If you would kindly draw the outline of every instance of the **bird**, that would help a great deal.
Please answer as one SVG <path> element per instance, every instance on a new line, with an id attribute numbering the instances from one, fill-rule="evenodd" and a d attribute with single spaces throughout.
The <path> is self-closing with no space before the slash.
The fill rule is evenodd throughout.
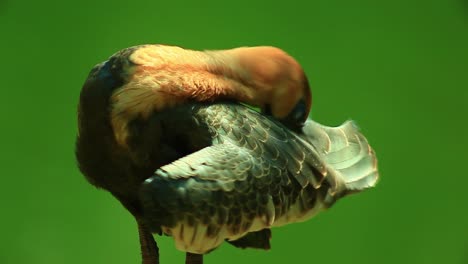
<path id="1" fill-rule="evenodd" d="M 177 248 L 187 253 L 186 262 L 202 263 L 203 255 L 217 248 L 224 240 L 239 248 L 270 248 L 271 227 L 306 220 L 322 209 L 330 207 L 339 197 L 374 186 L 378 178 L 376 155 L 353 123 L 349 122 L 338 128 L 326 127 L 307 119 L 311 104 L 311 94 L 307 79 L 300 65 L 284 51 L 274 47 L 246 47 L 217 51 L 195 51 L 167 45 L 142 45 L 121 50 L 93 68 L 83 86 L 78 107 L 78 132 L 75 151 L 79 168 L 89 182 L 96 187 L 109 191 L 137 220 L 143 264 L 159 263 L 159 251 L 152 233 L 172 235 Z M 239 102 L 259 107 L 260 113 Z"/>

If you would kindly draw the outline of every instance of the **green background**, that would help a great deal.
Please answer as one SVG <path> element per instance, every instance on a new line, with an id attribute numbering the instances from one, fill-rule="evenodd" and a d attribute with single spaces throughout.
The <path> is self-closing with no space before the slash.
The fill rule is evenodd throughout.
<path id="1" fill-rule="evenodd" d="M 468 5 L 466 1 L 441 0 L 437 1 L 347 1 L 343 0 L 299 1 L 200 1 L 189 3 L 182 1 L 50 1 L 0 1 L 0 74 L 1 174 L 0 263 L 138 263 L 140 258 L 135 221 L 108 193 L 92 188 L 78 172 L 74 158 L 74 142 L 76 134 L 76 107 L 80 90 L 90 68 L 120 49 L 137 44 L 152 43 L 174 44 L 193 49 L 221 49 L 247 45 L 274 45 L 282 48 L 298 59 L 308 74 L 314 97 L 312 117 L 326 125 L 337 125 L 349 118 L 356 120 L 378 154 L 381 178 L 377 188 L 341 200 L 330 210 L 307 222 L 274 229 L 271 251 L 240 250 L 226 245 L 205 257 L 207 263 L 468 263 L 468 153 L 467 130 L 468 72 Z M 183 263 L 183 254 L 175 249 L 170 237 L 159 240 L 162 263 Z"/>

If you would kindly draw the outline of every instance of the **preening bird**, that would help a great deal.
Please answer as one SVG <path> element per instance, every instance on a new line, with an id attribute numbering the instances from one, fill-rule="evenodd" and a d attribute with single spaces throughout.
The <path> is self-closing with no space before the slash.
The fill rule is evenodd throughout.
<path id="1" fill-rule="evenodd" d="M 202 263 L 202 255 L 213 250 L 226 240 L 236 247 L 269 249 L 272 227 L 305 220 L 331 205 L 340 197 L 374 186 L 378 178 L 376 157 L 365 138 L 350 121 L 337 128 L 326 127 L 306 119 L 311 106 L 311 95 L 305 74 L 297 62 L 283 51 L 272 47 L 239 48 L 231 50 L 202 52 L 161 45 L 144 45 L 123 50 L 113 55 L 109 60 L 94 67 L 82 89 L 79 106 L 79 133 L 77 138 L 76 153 L 80 169 L 92 185 L 107 190 L 121 202 L 135 218 L 138 224 L 143 263 L 159 263 L 159 253 L 152 234 L 172 235 L 177 249 L 187 252 L 187 261 Z M 259 113 L 235 101 L 244 102 L 261 108 L 264 113 Z"/>

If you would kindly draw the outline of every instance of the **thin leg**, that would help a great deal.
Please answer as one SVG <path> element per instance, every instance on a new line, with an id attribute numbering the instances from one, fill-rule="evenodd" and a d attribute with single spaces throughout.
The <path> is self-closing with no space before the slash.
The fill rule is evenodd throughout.
<path id="1" fill-rule="evenodd" d="M 147 229 L 145 225 L 139 222 L 138 225 L 140 244 L 141 248 L 142 260 L 142 264 L 159 264 L 159 249 L 156 242 L 153 237 L 153 236 L 149 230 Z"/>
<path id="2" fill-rule="evenodd" d="M 186 255 L 186 259 L 185 264 L 203 264 L 203 255 L 201 254 L 196 254 L 187 252 Z"/>

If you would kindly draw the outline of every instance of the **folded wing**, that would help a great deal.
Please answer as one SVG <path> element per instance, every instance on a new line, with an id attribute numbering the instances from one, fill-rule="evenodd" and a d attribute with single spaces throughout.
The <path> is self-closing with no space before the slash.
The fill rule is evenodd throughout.
<path id="1" fill-rule="evenodd" d="M 177 249 L 195 253 L 205 253 L 217 247 L 225 240 L 237 240 L 252 232 L 308 219 L 323 209 L 329 207 L 335 200 L 348 192 L 372 186 L 372 180 L 365 180 L 377 175 L 368 165 L 375 165 L 375 158 L 364 138 L 348 125 L 335 129 L 325 127 L 311 121 L 307 121 L 302 134 L 295 134 L 279 123 L 243 106 L 235 104 L 196 105 L 187 113 L 194 116 L 209 129 L 213 144 L 160 168 L 143 185 L 140 192 L 141 199 L 148 224 L 156 231 L 161 230 L 165 233 L 174 237 Z M 261 245 L 255 245 L 257 239 L 247 239 L 239 246 L 266 248 L 265 241 L 269 239 L 269 232 L 265 232 L 267 239 L 260 237 Z"/>

